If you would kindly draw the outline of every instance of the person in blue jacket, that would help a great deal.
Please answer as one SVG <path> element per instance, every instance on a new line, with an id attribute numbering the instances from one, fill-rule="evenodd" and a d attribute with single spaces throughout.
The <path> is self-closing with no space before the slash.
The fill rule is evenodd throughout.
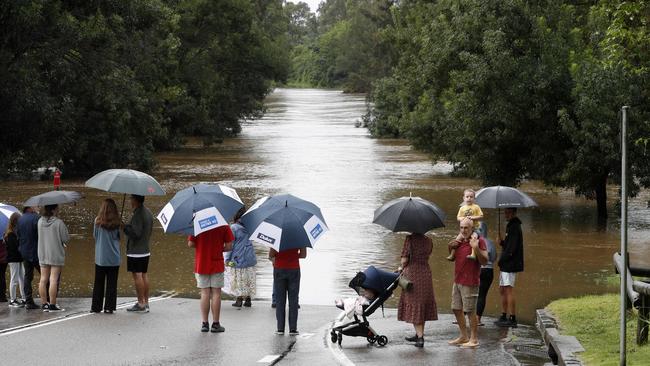
<path id="1" fill-rule="evenodd" d="M 36 213 L 32 207 L 24 207 L 23 211 L 23 215 L 19 218 L 17 228 L 17 235 L 19 243 L 19 250 L 24 262 L 24 284 L 23 293 L 25 297 L 25 309 L 40 309 L 40 306 L 36 305 L 33 298 L 33 294 L 32 283 L 35 269 L 40 273 L 40 267 L 38 257 L 38 237 L 37 226 L 40 216 Z"/>
<path id="2" fill-rule="evenodd" d="M 228 266 L 232 267 L 230 283 L 232 295 L 236 296 L 236 300 L 232 305 L 236 307 L 251 307 L 251 298 L 256 294 L 256 279 L 255 266 L 257 262 L 256 256 L 252 241 L 249 238 L 250 234 L 245 227 L 240 224 L 239 220 L 246 211 L 244 207 L 236 213 L 231 229 L 234 235 L 235 239 L 232 246 L 232 250 L 225 259 Z"/>

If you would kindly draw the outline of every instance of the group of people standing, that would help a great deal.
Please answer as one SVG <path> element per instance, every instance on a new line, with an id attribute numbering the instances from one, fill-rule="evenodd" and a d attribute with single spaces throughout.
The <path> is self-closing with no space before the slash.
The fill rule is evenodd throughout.
<path id="1" fill-rule="evenodd" d="M 57 301 L 61 275 L 65 264 L 66 250 L 70 237 L 65 223 L 58 217 L 59 205 L 44 205 L 39 216 L 34 207 L 24 207 L 23 212 L 11 214 L 5 233 L 0 241 L 0 301 L 7 302 L 5 274 L 8 265 L 10 269 L 10 306 L 53 312 L 64 311 Z M 122 235 L 126 236 L 127 271 L 132 274 L 137 300 L 127 311 L 143 313 L 149 312 L 149 280 L 147 275 L 150 257 L 150 241 L 153 224 L 153 214 L 144 204 L 144 196 L 130 195 L 130 204 L 133 211 L 129 224 L 124 223 L 114 200 L 109 198 L 102 201 L 97 215 L 93 221 L 93 236 L 95 244 L 95 275 L 90 312 L 113 314 L 117 307 L 117 285 L 121 260 L 120 242 Z M 222 332 L 226 329 L 220 324 L 221 290 L 224 285 L 224 275 L 227 267 L 229 290 L 235 298 L 234 307 L 251 307 L 256 290 L 256 278 L 255 267 L 257 260 L 254 248 L 246 228 L 238 221 L 245 211 L 243 207 L 236 215 L 232 226 L 222 226 L 188 238 L 188 246 L 195 249 L 195 278 L 201 295 L 200 306 L 202 321 L 201 332 Z M 306 257 L 306 248 L 284 252 L 269 251 L 269 259 L 274 263 L 274 297 L 276 301 L 277 334 L 283 334 L 286 321 L 286 305 L 288 297 L 289 309 L 288 321 L 290 334 L 298 334 L 297 324 L 298 295 L 300 283 L 300 272 L 299 259 Z M 40 306 L 35 303 L 32 291 L 34 271 L 40 272 L 39 286 Z M 208 321 L 210 310 L 213 318 L 211 326 Z M 18 297 L 17 291 L 21 291 L 22 299 Z"/>
<path id="2" fill-rule="evenodd" d="M 485 306 L 485 300 L 493 280 L 494 272 L 493 266 L 497 257 L 496 249 L 492 241 L 488 239 L 487 226 L 482 220 L 483 214 L 479 206 L 474 202 L 475 192 L 468 188 L 463 195 L 464 201 L 458 212 L 459 234 L 448 244 L 449 260 L 454 262 L 454 276 L 451 305 L 460 333 L 458 337 L 447 342 L 451 345 L 467 348 L 475 348 L 479 346 L 478 331 Z M 426 321 L 437 320 L 437 307 L 435 298 L 431 271 L 428 262 L 433 246 L 431 239 L 422 233 L 412 233 L 406 237 L 401 255 L 401 265 L 399 269 L 413 284 L 412 289 L 401 293 L 398 309 L 398 320 L 413 324 L 416 334 L 404 339 L 414 343 L 416 347 L 424 347 L 424 327 Z M 506 208 L 504 213 L 507 221 L 506 234 L 503 238 L 499 235 L 497 241 L 502 248 L 498 263 L 500 269 L 499 282 L 503 313 L 495 323 L 498 327 L 517 327 L 514 290 L 516 274 L 523 271 L 523 238 L 520 220 L 516 217 L 517 208 Z M 469 321 L 469 332 L 467 327 L 466 316 Z"/>
<path id="3" fill-rule="evenodd" d="M 67 243 L 71 240 L 66 224 L 58 217 L 60 206 L 54 204 L 42 206 L 39 216 L 34 207 L 24 207 L 22 214 L 16 212 L 11 215 L 0 245 L 0 262 L 10 264 L 10 307 L 23 307 L 28 310 L 39 309 L 45 312 L 59 312 L 65 310 L 57 302 L 61 276 L 65 263 Z M 95 276 L 91 308 L 91 312 L 113 313 L 116 309 L 117 287 L 119 268 L 121 262 L 120 247 L 121 231 L 127 238 L 127 270 L 133 274 L 138 300 L 128 311 L 148 312 L 148 279 L 146 275 L 150 253 L 149 248 L 153 217 L 150 211 L 144 205 L 144 196 L 132 195 L 130 201 L 134 211 L 130 223 L 124 224 L 113 199 L 104 199 L 93 223 L 93 236 L 95 240 Z M 38 288 L 41 304 L 37 305 L 34 300 L 32 288 L 35 270 L 40 273 Z M 0 300 L 6 300 L 6 289 L 1 288 Z M 1 269 L 3 277 L 1 283 L 4 288 L 4 274 L 5 264 Z M 17 288 L 21 293 L 22 299 L 17 298 Z"/>

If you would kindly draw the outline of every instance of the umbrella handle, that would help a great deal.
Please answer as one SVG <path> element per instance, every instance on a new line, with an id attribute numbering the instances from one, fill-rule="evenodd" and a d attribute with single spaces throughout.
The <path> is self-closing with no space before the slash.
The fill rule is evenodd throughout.
<path id="1" fill-rule="evenodd" d="M 126 193 L 125 195 L 124 193 L 123 198 L 122 207 L 120 215 L 120 220 L 121 220 L 123 216 L 123 213 L 125 202 Z"/>
<path id="2" fill-rule="evenodd" d="M 498 236 L 499 240 L 501 238 L 501 234 L 500 229 L 501 229 L 500 224 L 500 208 L 498 208 Z"/>

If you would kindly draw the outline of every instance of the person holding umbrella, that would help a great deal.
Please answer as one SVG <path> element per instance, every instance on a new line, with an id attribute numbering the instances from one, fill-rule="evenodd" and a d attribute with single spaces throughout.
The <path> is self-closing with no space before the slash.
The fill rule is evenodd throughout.
<path id="1" fill-rule="evenodd" d="M 402 291 L 400 297 L 398 309 L 398 320 L 413 324 L 416 335 L 404 338 L 408 341 L 415 342 L 416 347 L 420 348 L 424 346 L 424 329 L 426 321 L 437 320 L 437 307 L 433 287 L 431 270 L 428 261 L 433 247 L 431 239 L 425 235 L 420 233 L 412 233 L 406 237 L 401 254 L 401 266 L 399 270 L 413 283 L 413 288 L 409 291 Z"/>
<path id="2" fill-rule="evenodd" d="M 520 220 L 516 215 L 518 211 L 513 207 L 504 209 L 504 215 L 507 221 L 505 240 L 499 236 L 499 243 L 502 248 L 502 251 L 498 263 L 500 270 L 500 276 L 499 281 L 502 309 L 502 313 L 500 318 L 494 323 L 500 327 L 517 327 L 517 323 L 515 311 L 515 302 L 514 289 L 516 274 L 524 271 L 523 237 Z"/>
<path id="3" fill-rule="evenodd" d="M 39 285 L 39 293 L 42 303 L 41 307 L 44 312 L 52 312 L 65 311 L 57 303 L 58 288 L 60 276 L 65 262 L 65 249 L 70 239 L 67 227 L 57 216 L 59 204 L 49 204 L 44 206 L 42 216 L 38 222 L 38 257 L 41 270 L 41 275 Z M 49 293 L 49 303 L 47 301 Z"/>
<path id="4" fill-rule="evenodd" d="M 312 247 L 329 229 L 326 224 L 320 208 L 313 203 L 289 194 L 284 194 L 273 196 L 267 196 L 260 199 L 241 217 L 241 224 L 251 233 L 250 238 L 255 241 L 270 248 L 268 258 L 273 264 L 274 292 L 276 299 L 276 334 L 283 335 L 285 331 L 286 321 L 286 302 L 288 296 L 289 306 L 289 314 L 288 319 L 290 335 L 298 335 L 297 323 L 299 306 L 298 301 L 301 277 L 299 259 L 307 257 L 307 247 Z"/>
<path id="5" fill-rule="evenodd" d="M 232 250 L 232 243 L 234 239 L 233 233 L 228 225 L 224 225 L 202 232 L 195 236 L 191 234 L 188 238 L 188 247 L 195 249 L 195 265 L 194 270 L 197 286 L 201 292 L 200 307 L 202 319 L 202 323 L 201 332 L 224 332 L 225 328 L 220 323 L 221 295 L 221 289 L 224 284 L 224 274 L 225 268 L 223 252 Z M 210 309 L 212 311 L 213 323 L 209 329 L 208 322 Z"/>
<path id="6" fill-rule="evenodd" d="M 412 233 L 406 237 L 401 255 L 401 266 L 398 270 L 413 283 L 412 290 L 403 290 L 401 294 L 398 309 L 398 320 L 413 324 L 416 335 L 404 338 L 408 341 L 415 342 L 416 347 L 420 348 L 424 346 L 424 334 L 425 322 L 429 320 L 437 320 L 437 307 L 433 287 L 431 271 L 428 263 L 428 259 L 432 252 L 432 240 L 423 234 L 435 228 L 444 227 L 445 213 L 435 204 L 419 197 L 408 196 L 392 200 L 375 210 L 373 222 L 389 229 L 394 232 L 401 232 L 406 231 Z"/>
<path id="7" fill-rule="evenodd" d="M 150 239 L 152 231 L 153 221 L 153 215 L 144 204 L 145 197 L 141 195 L 131 194 L 130 201 L 133 213 L 130 223 L 124 226 L 123 230 L 127 238 L 127 271 L 132 273 L 137 296 L 137 302 L 126 310 L 132 312 L 149 312 L 149 283 L 147 274 L 150 255 Z"/>
<path id="8" fill-rule="evenodd" d="M 297 323 L 298 315 L 298 305 L 301 274 L 299 260 L 307 257 L 307 247 L 296 249 L 296 248 L 278 252 L 274 249 L 270 248 L 268 256 L 274 267 L 273 274 L 273 289 L 276 299 L 276 315 L 277 329 L 276 334 L 282 335 L 285 331 L 286 313 L 286 302 L 288 296 L 289 308 L 289 315 L 288 319 L 290 335 L 298 335 Z"/>

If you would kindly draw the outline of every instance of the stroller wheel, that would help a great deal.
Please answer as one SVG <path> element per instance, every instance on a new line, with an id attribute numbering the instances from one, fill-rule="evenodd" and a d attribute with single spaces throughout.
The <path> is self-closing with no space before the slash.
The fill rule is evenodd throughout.
<path id="1" fill-rule="evenodd" d="M 335 331 L 331 331 L 331 341 L 332 343 L 336 343 L 338 339 L 337 335 Z"/>
<path id="2" fill-rule="evenodd" d="M 386 336 L 382 335 L 377 337 L 377 344 L 380 346 L 385 346 L 388 342 L 388 340 Z"/>
<path id="3" fill-rule="evenodd" d="M 338 345 L 340 346 L 342 342 L 342 338 L 343 338 L 341 333 L 338 333 Z"/>
<path id="4" fill-rule="evenodd" d="M 377 338 L 373 336 L 367 336 L 367 340 L 370 344 L 374 344 L 377 340 Z"/>

